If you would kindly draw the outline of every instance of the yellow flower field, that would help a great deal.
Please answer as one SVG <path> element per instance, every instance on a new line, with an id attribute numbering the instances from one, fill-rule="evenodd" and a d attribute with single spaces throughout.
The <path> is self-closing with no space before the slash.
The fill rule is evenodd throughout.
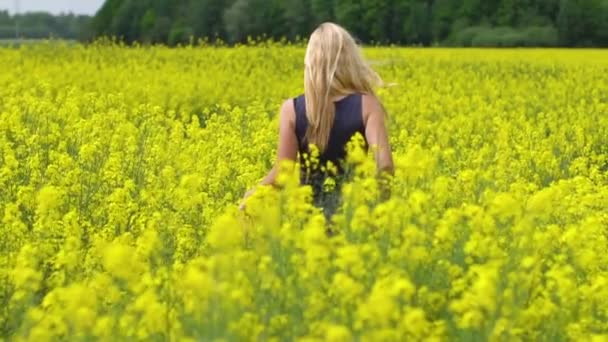
<path id="1" fill-rule="evenodd" d="M 240 196 L 270 169 L 275 153 L 278 126 L 277 113 L 282 100 L 302 93 L 304 47 L 269 44 L 235 47 L 129 47 L 106 43 L 88 46 L 47 43 L 0 50 L 0 340 L 23 341 L 77 340 L 226 341 L 429 341 L 608 340 L 608 50 L 501 50 L 368 48 L 364 52 L 388 85 L 377 92 L 387 108 L 396 168 L 390 199 L 381 201 L 372 160 L 353 145 L 349 157 L 357 171 L 355 179 L 344 188 L 342 209 L 331 224 L 338 234 L 328 238 L 323 215 L 309 203 L 310 189 L 298 186 L 295 175 L 283 173 L 283 190 L 259 189 L 244 213 L 236 209 Z"/>

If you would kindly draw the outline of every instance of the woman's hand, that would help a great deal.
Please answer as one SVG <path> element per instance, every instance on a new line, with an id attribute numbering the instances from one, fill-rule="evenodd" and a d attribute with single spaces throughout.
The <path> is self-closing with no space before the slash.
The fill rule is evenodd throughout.
<path id="1" fill-rule="evenodd" d="M 239 205 L 239 210 L 243 211 L 246 207 L 246 202 L 249 197 L 255 192 L 255 188 L 253 188 L 251 189 L 245 193 L 245 194 Z"/>

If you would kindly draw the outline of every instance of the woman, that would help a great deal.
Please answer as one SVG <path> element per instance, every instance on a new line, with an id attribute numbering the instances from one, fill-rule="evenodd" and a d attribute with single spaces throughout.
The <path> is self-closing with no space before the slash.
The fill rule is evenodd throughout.
<path id="1" fill-rule="evenodd" d="M 378 171 L 392 174 L 394 169 L 385 121 L 385 113 L 381 104 L 375 95 L 373 87 L 381 84 L 381 79 L 363 60 L 359 48 L 350 34 L 344 28 L 332 23 L 324 23 L 313 32 L 309 40 L 305 58 L 304 87 L 304 95 L 285 101 L 281 108 L 277 163 L 262 181 L 260 185 L 270 185 L 275 183 L 281 161 L 288 160 L 295 161 L 299 152 L 301 164 L 301 184 L 312 186 L 315 204 L 323 209 L 327 219 L 333 214 L 339 205 L 340 184 L 345 172 L 342 163 L 346 155 L 345 146 L 355 134 L 360 133 L 365 138 L 366 146 L 376 146 L 375 155 Z M 322 167 L 330 163 L 336 166 L 338 179 L 333 191 L 327 192 L 322 189 L 325 179 L 330 176 Z M 304 160 L 310 151 L 309 144 L 315 145 L 319 151 L 319 163 L 317 167 L 305 168 Z M 245 194 L 241 207 L 243 210 L 245 201 L 253 192 L 253 188 Z"/>

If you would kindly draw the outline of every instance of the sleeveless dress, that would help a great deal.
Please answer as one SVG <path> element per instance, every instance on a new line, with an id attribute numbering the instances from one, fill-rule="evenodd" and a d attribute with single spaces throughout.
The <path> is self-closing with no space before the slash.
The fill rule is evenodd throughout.
<path id="1" fill-rule="evenodd" d="M 331 129 L 327 147 L 319 156 L 319 164 L 315 167 L 306 167 L 306 159 L 310 152 L 305 136 L 308 125 L 308 120 L 306 114 L 306 106 L 304 94 L 293 99 L 296 116 L 296 122 L 295 129 L 297 138 L 301 169 L 300 170 L 300 184 L 309 185 L 313 188 L 313 199 L 316 206 L 322 209 L 328 220 L 340 206 L 341 185 L 350 176 L 349 172 L 342 163 L 346 156 L 346 145 L 356 133 L 360 133 L 365 140 L 365 128 L 362 107 L 362 94 L 354 93 L 334 102 L 335 106 L 335 118 Z M 331 177 L 336 185 L 330 190 L 325 189 L 325 181 Z M 329 172 L 323 169 L 330 162 L 335 166 L 336 172 Z M 364 146 L 367 150 L 367 140 Z"/>

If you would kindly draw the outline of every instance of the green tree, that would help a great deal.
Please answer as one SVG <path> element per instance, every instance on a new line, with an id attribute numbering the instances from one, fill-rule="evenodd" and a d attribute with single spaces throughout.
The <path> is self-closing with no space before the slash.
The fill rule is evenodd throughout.
<path id="1" fill-rule="evenodd" d="M 317 23 L 312 11 L 311 0 L 285 0 L 283 3 L 283 11 L 284 21 L 286 26 L 285 33 L 287 37 L 292 40 L 299 36 L 300 37 L 307 37 L 309 33 Z"/>
<path id="2" fill-rule="evenodd" d="M 410 2 L 409 11 L 404 22 L 403 31 L 406 43 L 429 45 L 432 43 L 431 23 L 433 0 L 416 0 Z"/>
<path id="3" fill-rule="evenodd" d="M 392 41 L 393 31 L 393 21 L 395 20 L 395 16 L 393 16 L 392 9 L 394 6 L 393 0 L 362 0 L 361 5 L 362 11 L 362 31 L 367 32 L 367 36 L 362 34 L 360 38 L 367 40 L 373 40 L 379 43 L 387 43 Z"/>
<path id="4" fill-rule="evenodd" d="M 335 5 L 335 20 L 340 24 L 347 28 L 359 39 L 365 41 L 370 41 L 370 35 L 364 22 L 365 9 L 363 7 L 362 0 L 352 0 L 350 1 L 338 1 Z"/>
<path id="5" fill-rule="evenodd" d="M 96 14 L 92 22 L 92 26 L 93 32 L 97 35 L 115 35 L 116 33 L 111 30 L 112 26 L 112 20 L 116 17 L 118 10 L 123 4 L 125 0 L 106 0 L 100 9 Z"/>
<path id="6" fill-rule="evenodd" d="M 312 14 L 315 19 L 315 22 L 320 23 L 330 21 L 335 21 L 335 13 L 334 9 L 336 4 L 339 0 L 311 0 L 311 6 Z"/>
<path id="7" fill-rule="evenodd" d="M 606 46 L 608 42 L 608 0 L 498 0 L 494 1 L 474 0 L 182 0 L 107 0 L 94 18 L 91 26 L 95 35 L 114 35 L 122 37 L 128 42 L 137 41 L 175 44 L 189 40 L 191 36 L 212 39 L 219 38 L 232 42 L 243 42 L 249 37 L 289 38 L 306 37 L 321 22 L 333 21 L 342 25 L 363 42 L 418 44 L 450 43 L 460 45 L 482 44 L 486 46 L 521 45 L 555 45 L 557 35 L 559 44 L 567 46 L 585 45 Z M 77 19 L 37 16 L 29 26 L 33 33 L 67 35 L 80 25 Z M 1 27 L 6 31 L 10 24 Z"/>
<path id="8" fill-rule="evenodd" d="M 209 37 L 212 41 L 216 38 L 224 38 L 226 34 L 223 17 L 224 13 L 228 7 L 230 7 L 234 1 L 222 0 L 191 0 L 187 9 L 187 14 L 186 14 L 188 26 L 192 28 L 193 34 L 199 37 Z"/>
<path id="9" fill-rule="evenodd" d="M 150 40 L 151 42 L 160 43 L 164 43 L 168 42 L 169 34 L 172 28 L 172 22 L 170 18 L 165 16 L 162 16 L 157 18 L 152 29 L 149 34 Z"/>
<path id="10" fill-rule="evenodd" d="M 236 0 L 231 7 L 227 9 L 224 15 L 224 21 L 228 39 L 232 42 L 242 42 L 246 40 L 248 36 L 259 37 L 279 38 L 282 36 L 286 36 L 286 32 L 284 24 L 284 17 L 280 0 Z"/>
<path id="11" fill-rule="evenodd" d="M 434 41 L 443 41 L 449 36 L 457 7 L 457 2 L 450 0 L 435 0 L 432 6 L 431 13 L 432 13 L 431 28 L 431 34 Z"/>
<path id="12" fill-rule="evenodd" d="M 122 38 L 127 42 L 132 42 L 140 39 L 139 21 L 139 17 L 141 14 L 138 10 L 136 2 L 138 0 L 125 0 L 117 10 L 115 15 L 112 19 L 110 27 L 110 32 Z"/>
<path id="13" fill-rule="evenodd" d="M 140 28 L 141 36 L 144 42 L 153 42 L 152 33 L 157 21 L 157 16 L 156 11 L 152 8 L 148 8 L 141 19 L 139 24 Z"/>

